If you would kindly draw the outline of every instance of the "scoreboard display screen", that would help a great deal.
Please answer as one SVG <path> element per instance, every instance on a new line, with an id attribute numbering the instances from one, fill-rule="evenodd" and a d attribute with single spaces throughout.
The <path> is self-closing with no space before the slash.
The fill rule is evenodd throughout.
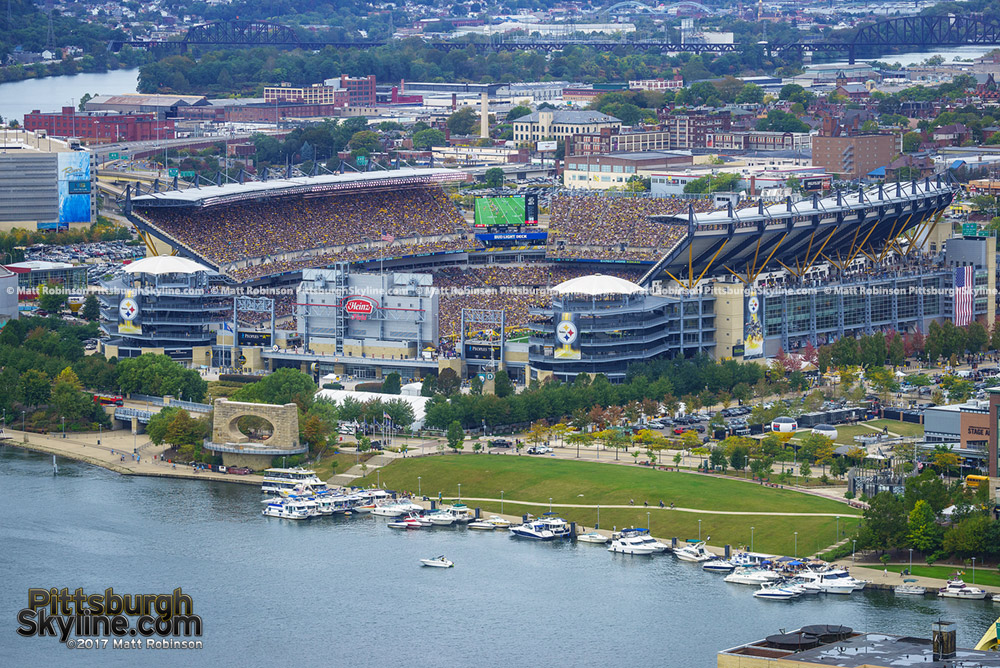
<path id="1" fill-rule="evenodd" d="M 480 197 L 475 200 L 474 217 L 474 226 L 478 228 L 495 228 L 509 229 L 525 225 L 537 225 L 538 213 L 537 195 L 509 197 Z"/>

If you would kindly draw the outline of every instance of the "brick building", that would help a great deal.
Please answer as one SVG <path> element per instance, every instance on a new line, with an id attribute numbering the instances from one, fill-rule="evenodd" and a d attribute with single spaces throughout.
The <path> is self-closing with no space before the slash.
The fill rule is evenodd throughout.
<path id="1" fill-rule="evenodd" d="M 887 165 L 899 152 L 899 140 L 897 136 L 889 134 L 862 134 L 860 130 L 857 116 L 850 125 L 842 125 L 837 118 L 828 117 L 823 119 L 822 132 L 812 140 L 812 165 L 823 167 L 826 172 L 846 178 L 856 178 L 866 175 L 874 169 Z"/>
<path id="2" fill-rule="evenodd" d="M 306 87 L 296 87 L 286 84 L 280 86 L 264 88 L 264 102 L 272 104 L 283 102 L 303 104 L 319 104 L 340 107 L 374 106 L 376 102 L 376 80 L 374 74 L 363 77 L 350 77 L 342 75 L 337 79 L 327 79 L 321 84 L 317 83 Z"/>
<path id="3" fill-rule="evenodd" d="M 665 129 L 670 133 L 670 149 L 680 149 L 707 148 L 707 137 L 717 132 L 730 131 L 732 120 L 728 111 L 718 112 L 695 111 L 679 114 L 668 112 L 660 117 Z"/>
<path id="4" fill-rule="evenodd" d="M 156 113 L 77 112 L 73 107 L 65 106 L 60 112 L 46 113 L 35 110 L 24 116 L 24 129 L 31 131 L 44 130 L 48 135 L 56 137 L 75 137 L 93 143 L 111 143 L 123 141 L 136 141 L 170 139 L 175 138 L 174 119 L 159 120 Z"/>
<path id="5" fill-rule="evenodd" d="M 760 151 L 798 150 L 809 148 L 811 144 L 811 136 L 807 133 L 761 131 L 739 132 L 729 131 L 731 132 L 715 132 L 708 135 L 706 139 L 706 148 L 713 148 L 717 150 Z"/>

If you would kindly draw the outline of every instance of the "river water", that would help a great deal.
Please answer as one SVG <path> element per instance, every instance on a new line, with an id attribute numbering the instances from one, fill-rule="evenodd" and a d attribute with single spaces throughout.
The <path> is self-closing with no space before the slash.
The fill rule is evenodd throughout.
<path id="1" fill-rule="evenodd" d="M 751 587 L 734 585 L 668 555 L 655 558 L 612 555 L 598 545 L 522 542 L 506 534 L 439 528 L 404 533 L 386 529 L 383 517 L 321 518 L 299 523 L 262 517 L 256 486 L 126 476 L 62 459 L 54 476 L 50 457 L 0 447 L 0 485 L 6 500 L 0 513 L 0 651 L 3 665 L 139 665 L 161 665 L 270 666 L 322 662 L 334 666 L 602 666 L 622 664 L 711 667 L 721 649 L 809 623 L 843 624 L 857 629 L 929 637 L 932 621 L 943 617 L 957 622 L 959 646 L 972 646 L 1000 612 L 992 603 L 931 598 L 895 600 L 891 594 L 869 593 L 778 602 L 754 599 Z M 83 587 L 86 592 L 167 593 L 179 586 L 194 599 L 194 612 L 204 619 L 203 650 L 69 650 L 53 638 L 17 637 L 16 611 L 26 606 L 28 587 Z M 445 554 L 457 564 L 453 569 L 421 569 L 418 559 Z"/>
<path id="2" fill-rule="evenodd" d="M 22 124 L 24 115 L 34 110 L 57 112 L 64 106 L 76 106 L 83 94 L 114 94 L 135 93 L 138 81 L 139 68 L 123 70 L 114 70 L 102 73 L 83 73 L 74 75 L 25 80 L 0 84 L 0 115 L 5 119 L 16 119 Z"/>

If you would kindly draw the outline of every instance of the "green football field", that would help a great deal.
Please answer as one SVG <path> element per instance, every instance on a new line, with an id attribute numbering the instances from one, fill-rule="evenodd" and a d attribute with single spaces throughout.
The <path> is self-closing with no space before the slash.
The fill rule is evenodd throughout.
<path id="1" fill-rule="evenodd" d="M 488 226 L 501 225 L 523 225 L 525 214 L 525 201 L 523 197 L 507 197 L 503 198 L 479 198 L 475 200 L 475 224 Z"/>

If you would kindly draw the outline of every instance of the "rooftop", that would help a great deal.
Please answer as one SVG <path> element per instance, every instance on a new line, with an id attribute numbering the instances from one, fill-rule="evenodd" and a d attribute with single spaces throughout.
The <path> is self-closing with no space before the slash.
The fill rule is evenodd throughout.
<path id="1" fill-rule="evenodd" d="M 631 294 L 645 292 L 644 288 L 628 280 L 616 277 L 599 274 L 594 274 L 575 278 L 565 281 L 553 287 L 553 291 L 560 294 L 607 295 L 614 294 Z"/>
<path id="2" fill-rule="evenodd" d="M 130 274 L 148 274 L 152 275 L 171 274 L 190 274 L 202 271 L 211 272 L 213 270 L 192 260 L 178 256 L 151 256 L 131 263 L 125 266 L 124 271 Z"/>
<path id="3" fill-rule="evenodd" d="M 208 104 L 205 96 L 189 95 L 129 94 L 120 94 L 118 95 L 97 95 L 88 101 L 87 105 L 106 104 L 158 106 L 193 106 Z"/>
<path id="4" fill-rule="evenodd" d="M 548 111 L 552 116 L 552 123 L 581 124 L 608 123 L 621 123 L 619 119 L 596 111 L 580 110 L 567 111 L 563 110 Z M 518 123 L 529 122 L 535 123 L 539 122 L 539 115 L 546 112 L 535 111 L 528 115 L 519 118 L 512 122 Z"/>

